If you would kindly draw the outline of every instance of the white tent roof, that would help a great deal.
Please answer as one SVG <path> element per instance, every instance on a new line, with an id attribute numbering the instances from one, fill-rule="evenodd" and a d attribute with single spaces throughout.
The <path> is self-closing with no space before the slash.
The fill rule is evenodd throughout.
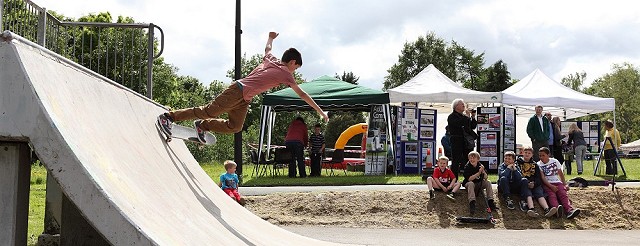
<path id="1" fill-rule="evenodd" d="M 620 147 L 620 149 L 625 151 L 640 150 L 640 139 L 639 139 L 632 142 L 626 144 L 622 144 Z"/>
<path id="2" fill-rule="evenodd" d="M 535 105 L 542 105 L 545 112 L 549 111 L 554 115 L 560 116 L 564 115 L 566 119 L 571 119 L 586 115 L 612 111 L 615 109 L 615 102 L 614 98 L 602 98 L 584 94 L 573 90 L 550 78 L 537 68 L 531 73 L 515 84 L 503 91 L 502 104 L 514 106 L 518 109 L 518 114 L 525 114 L 527 110 L 533 115 Z"/>
<path id="3" fill-rule="evenodd" d="M 441 72 L 431 63 L 417 75 L 405 83 L 394 88 L 388 90 L 391 103 L 412 102 L 443 103 L 450 104 L 455 98 L 461 98 L 468 103 L 499 103 L 502 98 L 501 92 L 482 92 L 464 88 L 453 81 Z"/>

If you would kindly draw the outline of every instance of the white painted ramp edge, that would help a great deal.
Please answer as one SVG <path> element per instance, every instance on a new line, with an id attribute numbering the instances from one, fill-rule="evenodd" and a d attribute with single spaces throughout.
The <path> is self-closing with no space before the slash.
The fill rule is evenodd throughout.
<path id="1" fill-rule="evenodd" d="M 0 136 L 18 138 L 27 137 L 63 191 L 77 206 L 90 223 L 113 245 L 329 245 L 333 244 L 295 234 L 266 222 L 240 206 L 221 191 L 200 167 L 182 141 L 164 142 L 155 125 L 155 117 L 164 111 L 162 107 L 131 91 L 13 34 L 4 32 L 5 40 L 0 41 Z"/>

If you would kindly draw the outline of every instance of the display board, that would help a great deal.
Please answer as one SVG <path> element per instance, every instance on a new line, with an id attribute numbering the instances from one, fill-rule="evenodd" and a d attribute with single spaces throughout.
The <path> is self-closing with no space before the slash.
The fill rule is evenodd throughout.
<path id="1" fill-rule="evenodd" d="M 478 138 L 476 142 L 476 146 L 477 150 L 480 154 L 480 162 L 488 168 L 488 171 L 493 171 L 497 172 L 498 166 L 502 160 L 502 153 L 500 137 L 502 129 L 503 119 L 501 107 L 478 107 L 477 110 L 476 119 L 478 123 L 477 128 Z"/>
<path id="2" fill-rule="evenodd" d="M 518 155 L 517 149 L 516 151 L 517 146 L 516 141 L 516 109 L 514 108 L 502 107 L 503 112 L 502 115 L 503 120 L 502 141 L 503 148 L 503 153 L 506 153 L 508 151 L 512 151 Z"/>
<path id="3" fill-rule="evenodd" d="M 569 128 L 571 124 L 576 123 L 583 133 L 585 140 L 587 143 L 587 151 L 593 153 L 600 153 L 600 143 L 602 139 L 600 132 L 601 130 L 601 126 L 600 121 L 565 121 L 561 123 L 561 133 L 567 137 L 563 138 L 564 143 L 568 143 L 568 134 Z"/>
<path id="4" fill-rule="evenodd" d="M 386 131 L 387 127 L 382 105 L 374 105 L 372 108 L 369 119 L 366 142 L 365 169 L 365 175 L 384 175 L 386 170 L 388 143 L 387 139 L 388 135 Z"/>
<path id="5" fill-rule="evenodd" d="M 409 103 L 405 102 L 398 109 L 397 116 L 398 114 L 396 145 L 398 149 L 396 157 L 397 169 L 395 170 L 399 173 L 409 173 L 420 174 L 423 168 L 432 168 L 435 161 L 436 137 L 437 111 L 429 109 L 419 109 L 416 103 Z"/>

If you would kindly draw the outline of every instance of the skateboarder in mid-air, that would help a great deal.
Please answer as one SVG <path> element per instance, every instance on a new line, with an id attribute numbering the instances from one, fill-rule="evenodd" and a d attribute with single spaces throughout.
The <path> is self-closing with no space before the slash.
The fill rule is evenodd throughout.
<path id="1" fill-rule="evenodd" d="M 279 34 L 271 31 L 266 44 L 263 62 L 259 65 L 246 77 L 234 82 L 212 101 L 208 105 L 171 111 L 158 116 L 158 122 L 165 134 L 171 135 L 172 122 L 195 119 L 194 124 L 200 142 L 206 143 L 204 136 L 206 131 L 221 133 L 237 133 L 242 129 L 250 101 L 256 95 L 282 84 L 289 86 L 309 105 L 314 109 L 328 122 L 328 117 L 310 96 L 298 86 L 293 76 L 294 71 L 303 65 L 301 55 L 295 48 L 290 48 L 283 53 L 282 58 L 278 59 L 271 54 L 272 42 Z M 228 113 L 228 119 L 217 118 L 224 112 Z"/>

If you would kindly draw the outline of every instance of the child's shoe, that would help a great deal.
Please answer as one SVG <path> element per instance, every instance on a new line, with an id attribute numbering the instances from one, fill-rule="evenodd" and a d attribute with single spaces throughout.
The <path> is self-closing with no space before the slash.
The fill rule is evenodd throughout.
<path id="1" fill-rule="evenodd" d="M 556 216 L 558 218 L 563 218 L 564 216 L 564 210 L 562 205 L 558 205 L 557 207 L 557 211 Z"/>
<path id="2" fill-rule="evenodd" d="M 533 208 L 529 208 L 527 211 L 527 215 L 530 217 L 535 218 L 539 216 L 540 215 L 536 212 L 535 211 Z"/>
<path id="3" fill-rule="evenodd" d="M 171 134 L 173 119 L 169 114 L 170 113 L 163 113 L 157 117 L 157 122 L 161 128 L 161 129 L 166 135 L 171 136 Z"/>
<path id="4" fill-rule="evenodd" d="M 429 197 L 430 199 L 434 199 L 435 197 L 434 192 L 435 191 L 431 190 L 429 192 Z"/>
<path id="5" fill-rule="evenodd" d="M 200 128 L 200 124 L 202 123 L 202 120 L 195 120 L 194 123 L 194 128 L 196 129 L 197 137 L 198 141 L 199 141 L 204 144 L 206 143 L 205 134 L 207 132 Z"/>
<path id="6" fill-rule="evenodd" d="M 472 216 L 475 212 L 476 207 L 475 200 L 474 201 L 470 201 L 469 204 L 470 213 Z"/>
<path id="7" fill-rule="evenodd" d="M 556 215 L 557 211 L 557 208 L 553 207 L 549 207 L 551 208 L 546 208 L 544 209 L 545 215 L 543 216 L 547 217 L 550 217 L 554 215 Z"/>
<path id="8" fill-rule="evenodd" d="M 506 197 L 506 205 L 508 209 L 513 210 L 515 209 L 514 203 L 512 199 L 510 197 Z"/>
<path id="9" fill-rule="evenodd" d="M 498 209 L 495 204 L 493 199 L 491 199 L 487 201 L 488 203 L 488 207 L 492 210 L 490 211 L 494 211 L 494 212 L 498 210 Z"/>
<path id="10" fill-rule="evenodd" d="M 566 218 L 568 219 L 572 219 L 579 215 L 580 214 L 580 210 L 578 209 L 573 209 L 568 213 Z"/>
<path id="11" fill-rule="evenodd" d="M 238 202 L 240 205 L 244 207 L 246 203 L 246 200 L 244 198 L 240 198 Z"/>
<path id="12" fill-rule="evenodd" d="M 522 200 L 521 200 L 519 204 L 520 210 L 523 212 L 527 212 L 528 208 L 528 205 L 526 201 Z"/>
<path id="13" fill-rule="evenodd" d="M 455 201 L 454 193 L 453 192 L 449 192 L 446 197 L 451 200 L 454 201 Z"/>

